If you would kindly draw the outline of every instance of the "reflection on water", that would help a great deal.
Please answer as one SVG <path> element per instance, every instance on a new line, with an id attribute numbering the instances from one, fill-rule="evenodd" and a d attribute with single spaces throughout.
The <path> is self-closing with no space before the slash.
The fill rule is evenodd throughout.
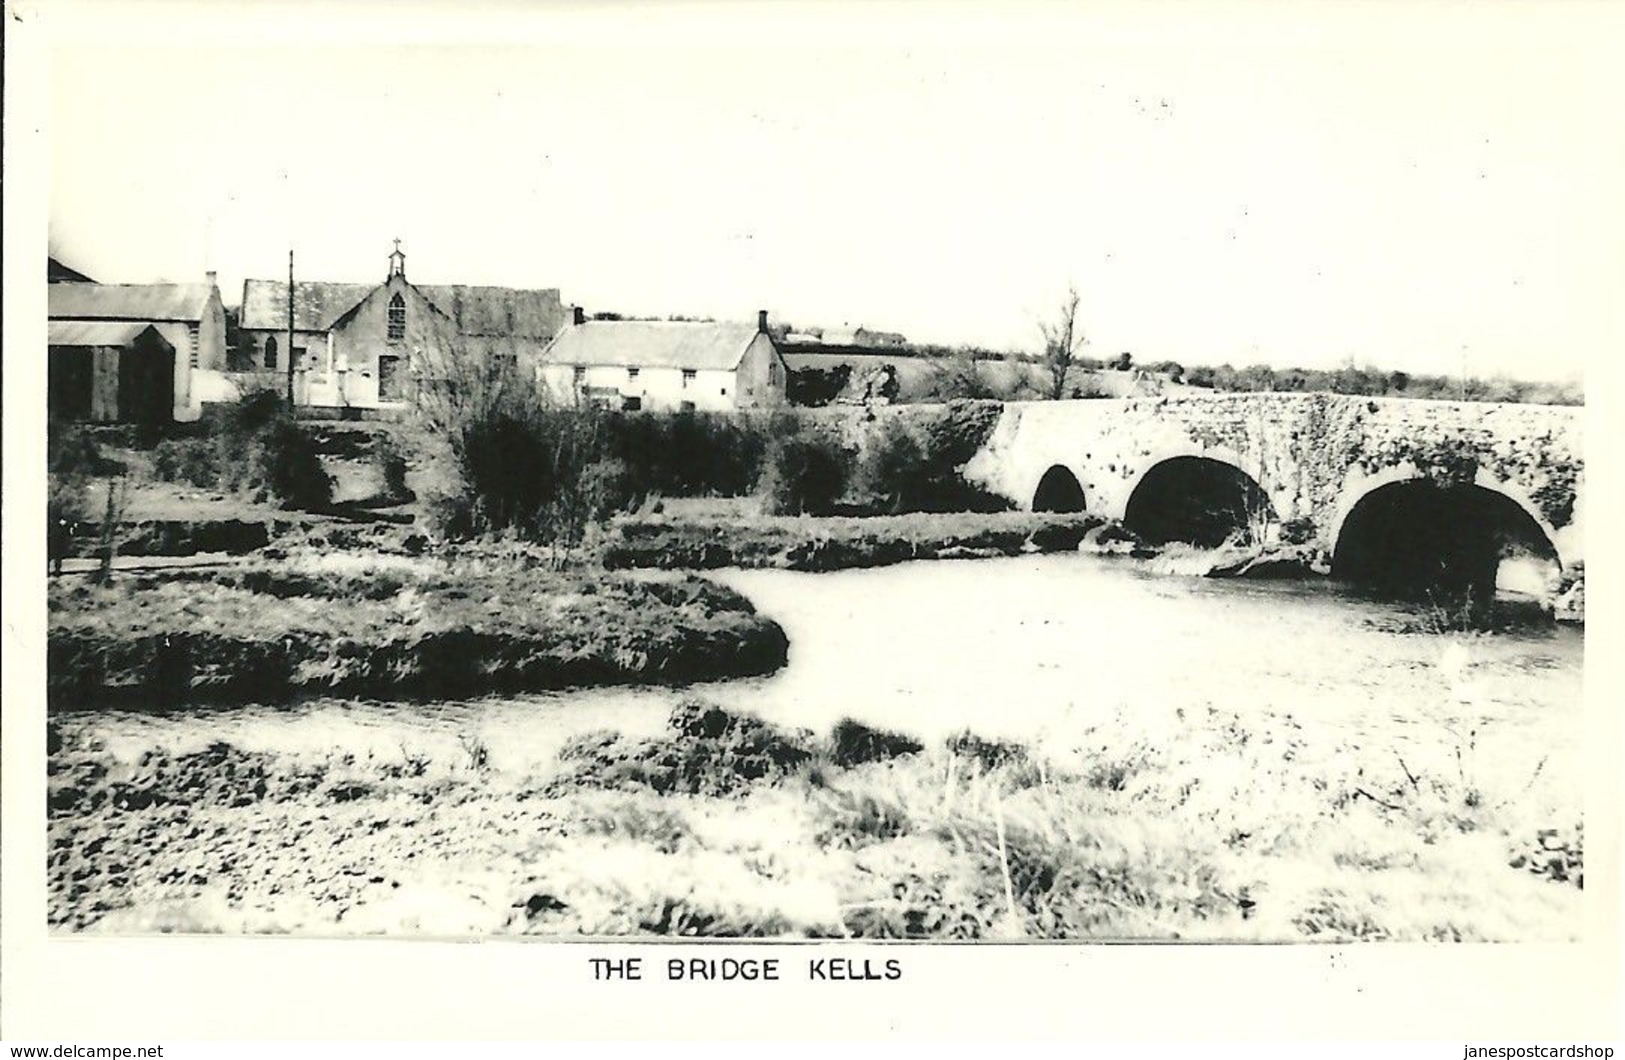
<path id="1" fill-rule="evenodd" d="M 155 744 L 190 751 L 222 738 L 249 749 L 399 758 L 404 750 L 455 753 L 466 739 L 484 742 L 496 769 L 546 762 L 570 735 L 600 727 L 652 734 L 676 699 L 697 693 L 795 725 L 820 729 L 845 716 L 930 737 L 963 729 L 1036 741 L 1124 712 L 1205 708 L 1286 714 L 1331 726 L 1355 737 L 1380 727 L 1386 741 L 1409 728 L 1435 739 L 1438 726 L 1469 718 L 1504 735 L 1524 734 L 1551 750 L 1576 739 L 1584 648 L 1579 630 L 1549 626 L 1489 635 L 1417 635 L 1395 631 L 1412 612 L 1349 592 L 1332 583 L 1215 580 L 1152 574 L 1127 560 L 1061 555 L 967 562 L 930 562 L 825 574 L 733 570 L 716 574 L 784 626 L 791 641 L 790 665 L 776 676 L 691 689 L 609 689 L 431 704 L 320 700 L 284 708 L 249 707 L 157 717 L 130 714 L 115 725 L 97 724 L 115 754 L 135 756 Z"/>

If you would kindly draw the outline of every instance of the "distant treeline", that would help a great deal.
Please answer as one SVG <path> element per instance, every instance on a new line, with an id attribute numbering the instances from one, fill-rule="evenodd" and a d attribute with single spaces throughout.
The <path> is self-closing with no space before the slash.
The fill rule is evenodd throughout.
<path id="1" fill-rule="evenodd" d="M 1562 405 L 1584 405 L 1583 388 L 1574 382 L 1535 382 L 1504 378 L 1455 377 L 1347 366 L 1335 369 L 1277 368 L 1260 364 L 1237 368 L 1227 364 L 1186 366 L 1171 360 L 1138 363 L 1128 352 L 1109 359 L 1078 357 L 1069 365 L 1064 393 L 1071 398 L 1108 396 L 1093 373 L 1108 370 L 1127 372 L 1138 370 L 1173 383 L 1225 392 L 1327 392 L 1346 395 Z M 885 350 L 821 348 L 820 353 L 923 361 L 933 366 L 932 384 L 925 392 L 904 396 L 901 400 L 991 399 L 1032 399 L 1043 396 L 1045 361 L 1030 354 L 919 345 Z M 793 404 L 819 405 L 831 402 L 848 380 L 849 365 L 791 370 L 789 398 Z M 981 378 L 977 364 L 1003 364 L 1029 367 L 995 383 Z M 813 352 L 805 346 L 790 346 L 787 353 Z"/>
<path id="2" fill-rule="evenodd" d="M 1428 399 L 1570 405 L 1584 404 L 1584 396 L 1579 384 L 1523 381 L 1504 378 L 1451 377 L 1347 366 L 1332 370 L 1293 368 L 1278 369 L 1265 365 L 1253 365 L 1238 369 L 1229 365 L 1185 367 L 1171 360 L 1145 364 L 1145 369 L 1177 383 L 1223 391 L 1251 392 L 1266 391 L 1304 392 L 1319 391 L 1361 396 L 1392 396 Z"/>

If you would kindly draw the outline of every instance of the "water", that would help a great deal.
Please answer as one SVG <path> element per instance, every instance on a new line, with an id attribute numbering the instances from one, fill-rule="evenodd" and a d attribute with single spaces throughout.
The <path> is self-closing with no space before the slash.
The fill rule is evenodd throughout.
<path id="1" fill-rule="evenodd" d="M 1412 633 L 1418 612 L 1360 596 L 1330 581 L 1241 581 L 1164 575 L 1124 560 L 1081 556 L 1047 556 L 999 561 L 923 564 L 813 576 L 767 571 L 730 572 L 723 578 L 784 625 L 791 637 L 791 665 L 771 678 L 716 688 L 713 696 L 786 721 L 821 729 L 843 715 L 932 737 L 968 728 L 984 735 L 1043 742 L 1127 714 L 1220 709 L 1244 716 L 1292 715 L 1353 738 L 1436 741 L 1441 727 L 1491 729 L 1510 744 L 1535 739 L 1548 746 L 1573 741 L 1580 714 L 1583 637 L 1575 628 L 1551 626 L 1489 635 Z"/>
<path id="2" fill-rule="evenodd" d="M 543 766 L 570 735 L 597 728 L 658 732 L 671 705 L 686 695 L 700 695 L 786 723 L 822 730 L 843 716 L 931 738 L 969 728 L 984 735 L 1043 744 L 1113 718 L 1215 708 L 1241 715 L 1292 715 L 1344 737 L 1402 747 L 1408 739 L 1437 742 L 1440 727 L 1493 732 L 1504 747 L 1573 749 L 1579 728 L 1583 638 L 1575 628 L 1553 627 L 1487 635 L 1398 633 L 1416 612 L 1361 597 L 1332 583 L 1215 580 L 1158 574 L 1123 558 L 1059 555 L 965 562 L 929 562 L 825 574 L 733 570 L 716 574 L 784 626 L 791 641 L 789 666 L 774 676 L 687 689 L 607 689 L 429 704 L 320 700 L 292 706 L 201 710 L 166 715 L 82 715 L 122 758 L 157 745 L 184 752 L 223 738 L 247 749 L 327 756 L 335 750 L 394 761 L 409 751 L 455 762 L 468 740 L 483 742 L 496 769 Z"/>

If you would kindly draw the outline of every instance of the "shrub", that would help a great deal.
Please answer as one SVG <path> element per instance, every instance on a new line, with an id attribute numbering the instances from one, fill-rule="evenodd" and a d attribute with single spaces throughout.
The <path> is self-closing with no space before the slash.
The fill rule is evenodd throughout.
<path id="1" fill-rule="evenodd" d="M 609 412 L 592 408 L 562 408 L 545 404 L 530 386 L 505 374 L 475 378 L 468 388 L 424 408 L 432 433 L 447 442 L 458 481 L 452 495 L 430 503 L 430 517 L 448 537 L 508 531 L 543 543 L 572 545 L 581 539 L 590 525 L 638 505 L 648 496 L 743 495 L 755 489 L 767 440 L 777 423 L 755 417 L 704 413 L 665 414 Z"/>
<path id="2" fill-rule="evenodd" d="M 795 434 L 776 438 L 768 447 L 763 469 L 761 491 L 766 509 L 775 514 L 827 514 L 833 511 L 837 500 L 844 493 L 848 472 L 848 457 L 836 442 L 823 436 Z"/>
<path id="3" fill-rule="evenodd" d="M 643 502 L 643 496 L 635 483 L 633 474 L 625 461 L 617 458 L 607 458 L 588 463 L 581 471 L 576 487 L 585 519 L 594 522 L 600 522 L 612 515 L 635 509 Z"/>
<path id="4" fill-rule="evenodd" d="M 220 448 L 212 438 L 185 438 L 163 440 L 153 450 L 153 473 L 162 481 L 184 483 L 204 488 L 220 488 L 222 484 L 222 468 L 220 462 Z"/>
<path id="5" fill-rule="evenodd" d="M 48 558 L 53 570 L 58 569 L 61 561 L 72 551 L 72 541 L 79 524 L 86 520 L 89 504 L 84 482 L 80 477 L 49 473 L 48 478 L 47 515 L 47 544 Z"/>
<path id="6" fill-rule="evenodd" d="M 48 471 L 61 476 L 106 476 L 116 474 L 123 469 L 123 465 L 105 456 L 95 439 L 82 427 L 52 423 L 47 425 Z"/>
<path id="7" fill-rule="evenodd" d="M 968 730 L 964 730 L 948 739 L 947 748 L 951 754 L 976 760 L 986 770 L 1025 764 L 1029 757 L 1026 747 L 1018 743 L 984 738 Z"/>
<path id="8" fill-rule="evenodd" d="M 1003 412 L 1002 404 L 994 401 L 955 401 L 948 404 L 941 417 L 929 425 L 930 450 L 935 460 L 959 465 L 967 461 L 987 443 Z"/>
<path id="9" fill-rule="evenodd" d="M 604 416 L 605 454 L 623 462 L 634 483 L 634 493 L 673 496 L 719 495 L 734 496 L 748 494 L 755 486 L 773 422 L 725 414 L 692 412 L 675 414 L 643 413 Z"/>
<path id="10" fill-rule="evenodd" d="M 613 788 L 647 788 L 661 794 L 674 793 L 727 796 L 754 782 L 776 782 L 803 766 L 811 757 L 808 732 L 783 729 L 747 715 L 734 714 L 712 705 L 690 701 L 675 706 L 668 720 L 669 736 L 638 740 L 607 732 L 590 733 L 571 739 L 558 753 L 567 768 L 554 786 L 563 792 L 578 786 Z"/>
<path id="11" fill-rule="evenodd" d="M 827 406 L 839 396 L 849 383 L 852 370 L 851 364 L 839 364 L 828 368 L 813 368 L 791 369 L 788 373 L 786 387 L 786 398 L 793 405 L 812 407 Z"/>
<path id="12" fill-rule="evenodd" d="M 633 506 L 634 491 L 625 464 L 608 457 L 607 414 L 591 410 L 513 407 L 471 417 L 451 439 L 463 481 L 461 493 L 451 499 L 441 525 L 456 536 L 511 531 L 536 541 L 570 545 L 580 541 L 590 523 Z"/>
<path id="13" fill-rule="evenodd" d="M 924 387 L 924 397 L 943 401 L 966 399 L 994 399 L 997 395 L 978 365 L 975 355 L 969 351 L 954 351 L 932 359 Z"/>
<path id="14" fill-rule="evenodd" d="M 916 509 L 929 489 L 930 472 L 924 447 L 914 433 L 901 420 L 893 419 L 870 444 L 855 469 L 853 490 L 880 511 L 893 514 Z"/>
<path id="15" fill-rule="evenodd" d="M 1101 380 L 1097 373 L 1091 371 L 1069 389 L 1068 396 L 1073 399 L 1105 399 L 1113 396 L 1111 389 Z"/>
<path id="16" fill-rule="evenodd" d="M 414 495 L 407 483 L 407 459 L 392 434 L 380 433 L 373 440 L 373 459 L 383 484 L 383 493 L 387 498 L 400 500 L 412 500 Z"/>
<path id="17" fill-rule="evenodd" d="M 290 416 L 274 419 L 253 440 L 242 468 L 246 477 L 243 485 L 258 494 L 276 498 L 286 506 L 310 509 L 329 505 L 332 499 L 332 480 L 323 469 L 311 435 Z"/>
<path id="18" fill-rule="evenodd" d="M 984 512 L 1003 511 L 1011 507 L 1010 501 L 965 481 L 959 470 L 987 441 L 1002 414 L 1002 404 L 991 401 L 953 401 L 940 414 L 925 423 L 917 460 L 912 463 L 908 444 L 894 441 L 884 442 L 886 459 L 897 478 L 896 488 L 902 495 L 898 510 L 932 512 L 967 511 Z"/>
<path id="19" fill-rule="evenodd" d="M 154 472 L 161 480 L 187 483 L 198 487 L 249 493 L 261 499 L 274 499 L 291 508 L 321 508 L 332 502 L 332 481 L 323 469 L 312 432 L 298 422 L 274 392 L 261 390 L 245 395 L 240 401 L 210 412 L 203 437 L 166 439 L 154 448 Z"/>
<path id="20" fill-rule="evenodd" d="M 843 718 L 833 728 L 828 740 L 830 757 L 834 764 L 845 767 L 912 754 L 924 749 L 921 743 L 903 734 L 873 728 L 848 718 Z"/>

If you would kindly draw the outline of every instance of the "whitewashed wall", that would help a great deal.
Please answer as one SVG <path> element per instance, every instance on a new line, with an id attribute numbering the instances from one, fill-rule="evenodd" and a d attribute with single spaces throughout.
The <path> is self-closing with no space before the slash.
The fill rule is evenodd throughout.
<path id="1" fill-rule="evenodd" d="M 692 402 L 695 411 L 723 411 L 735 409 L 739 391 L 735 372 L 719 370 L 696 370 L 692 379 L 685 380 L 679 368 L 640 368 L 634 377 L 626 367 L 587 366 L 578 378 L 574 365 L 544 365 L 541 370 L 543 385 L 551 399 L 563 405 L 576 405 L 582 390 L 598 390 L 641 399 L 641 409 L 649 411 L 679 411 L 685 402 Z"/>

